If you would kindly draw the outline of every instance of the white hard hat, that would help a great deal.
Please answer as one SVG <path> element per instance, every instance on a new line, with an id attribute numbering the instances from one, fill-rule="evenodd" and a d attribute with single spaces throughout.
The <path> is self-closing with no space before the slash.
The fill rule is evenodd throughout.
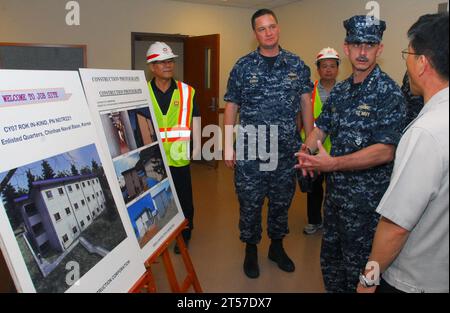
<path id="1" fill-rule="evenodd" d="M 323 49 L 318 53 L 318 54 L 316 58 L 316 66 L 320 60 L 327 59 L 334 59 L 338 61 L 338 65 L 340 61 L 340 59 L 339 55 L 336 50 L 330 47 L 328 47 Z"/>
<path id="2" fill-rule="evenodd" d="M 178 57 L 178 55 L 174 55 L 171 48 L 165 43 L 163 42 L 154 42 L 149 48 L 147 52 L 147 63 L 151 63 L 157 61 L 161 61 L 171 59 Z"/>

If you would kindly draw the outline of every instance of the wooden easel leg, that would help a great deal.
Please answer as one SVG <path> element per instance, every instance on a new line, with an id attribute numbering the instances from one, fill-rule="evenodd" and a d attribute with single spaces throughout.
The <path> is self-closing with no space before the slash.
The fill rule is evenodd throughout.
<path id="1" fill-rule="evenodd" d="M 147 270 L 148 279 L 147 286 L 147 292 L 150 293 L 156 293 L 156 285 L 154 279 L 154 277 L 150 267 L 148 267 Z"/>
<path id="2" fill-rule="evenodd" d="M 190 286 L 191 284 L 193 287 L 196 293 L 202 293 L 202 290 L 197 276 L 186 246 L 183 238 L 181 233 L 180 232 L 176 239 L 177 241 L 178 246 L 180 249 L 181 255 L 183 259 L 187 273 L 187 277 L 183 283 L 182 289 L 182 292 L 186 292 Z"/>
<path id="3" fill-rule="evenodd" d="M 150 268 L 151 267 L 147 267 L 147 269 L 145 273 L 136 283 L 130 290 L 129 292 L 134 293 L 141 293 L 145 292 L 150 293 L 156 293 L 156 283 L 155 285 L 154 277 Z"/>
<path id="4" fill-rule="evenodd" d="M 187 226 L 188 222 L 186 219 L 171 236 L 165 242 L 146 262 L 146 266 L 147 270 L 145 274 L 136 284 L 132 289 L 131 292 L 140 292 L 145 289 L 149 292 L 156 292 L 156 285 L 154 281 L 154 277 L 151 270 L 151 266 L 158 256 L 162 257 L 166 273 L 172 292 L 178 293 L 187 292 L 192 285 L 195 292 L 199 293 L 203 292 L 201 288 L 200 283 L 197 276 L 182 235 L 182 230 Z M 171 242 L 176 240 L 187 272 L 187 276 L 184 280 L 182 286 L 179 285 L 168 248 Z"/>
<path id="5" fill-rule="evenodd" d="M 179 293 L 181 292 L 181 290 L 177 280 L 173 265 L 170 256 L 168 248 L 167 248 L 163 251 L 162 256 L 164 264 L 164 265 L 169 282 L 172 292 Z"/>

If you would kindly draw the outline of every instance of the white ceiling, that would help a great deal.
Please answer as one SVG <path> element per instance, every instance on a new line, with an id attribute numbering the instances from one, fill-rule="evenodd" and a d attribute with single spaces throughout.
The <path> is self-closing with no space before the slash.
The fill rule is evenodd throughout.
<path id="1" fill-rule="evenodd" d="M 214 5 L 228 6 L 244 8 L 258 9 L 263 8 L 267 8 L 271 9 L 291 3 L 298 2 L 302 0 L 171 0 L 173 1 L 177 1 L 197 3 L 203 4 Z"/>

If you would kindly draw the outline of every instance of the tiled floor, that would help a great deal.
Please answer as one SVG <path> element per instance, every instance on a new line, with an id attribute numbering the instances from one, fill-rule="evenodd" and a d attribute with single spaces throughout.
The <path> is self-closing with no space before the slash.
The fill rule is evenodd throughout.
<path id="1" fill-rule="evenodd" d="M 261 274 L 258 279 L 248 279 L 243 272 L 242 267 L 244 255 L 244 244 L 240 243 L 238 227 L 239 207 L 234 191 L 233 178 L 233 172 L 229 170 L 221 163 L 216 170 L 197 164 L 192 165 L 195 208 L 195 227 L 189 249 L 190 255 L 204 292 L 231 293 L 253 292 L 258 293 L 297 293 L 308 292 L 317 293 L 324 292 L 319 260 L 321 233 L 310 236 L 303 235 L 302 230 L 306 222 L 306 198 L 298 189 L 289 213 L 289 220 L 290 234 L 284 239 L 284 245 L 288 254 L 296 264 L 296 271 L 292 273 L 286 273 L 280 270 L 277 265 L 267 258 L 268 248 L 270 241 L 264 231 L 262 243 L 258 246 L 259 260 Z M 158 263 L 152 267 L 159 293 L 170 291 L 162 264 Z M 185 273 L 180 255 L 173 255 L 172 259 L 180 282 L 184 277 Z M 267 208 L 263 209 L 263 229 L 266 229 Z"/>

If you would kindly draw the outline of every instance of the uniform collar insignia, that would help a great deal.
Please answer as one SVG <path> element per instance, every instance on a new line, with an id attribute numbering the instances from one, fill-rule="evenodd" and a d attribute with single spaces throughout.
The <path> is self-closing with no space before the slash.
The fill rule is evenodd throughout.
<path id="1" fill-rule="evenodd" d="M 368 105 L 364 103 L 365 104 L 360 105 L 358 108 L 359 110 L 370 111 L 371 109 L 372 108 Z"/>

